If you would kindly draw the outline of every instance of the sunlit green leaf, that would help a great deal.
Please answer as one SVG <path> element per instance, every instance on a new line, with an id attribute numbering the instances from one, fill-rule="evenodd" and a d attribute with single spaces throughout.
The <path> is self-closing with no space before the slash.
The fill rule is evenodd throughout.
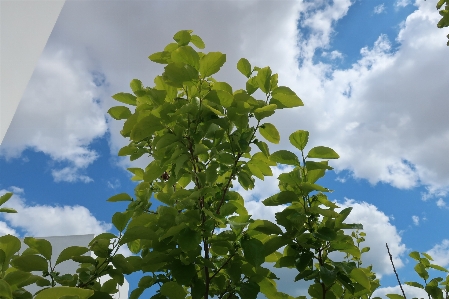
<path id="1" fill-rule="evenodd" d="M 136 103 L 136 99 L 137 97 L 129 93 L 125 93 L 121 92 L 122 93 L 118 93 L 112 96 L 112 98 L 120 102 L 127 104 L 134 105 L 135 107 Z"/>
<path id="2" fill-rule="evenodd" d="M 260 133 L 266 140 L 275 144 L 278 144 L 280 140 L 280 135 L 278 131 L 275 126 L 270 123 L 264 123 L 263 125 L 259 127 L 259 131 Z"/>
<path id="3" fill-rule="evenodd" d="M 276 104 L 279 110 L 280 109 L 287 108 L 291 108 L 301 106 L 303 106 L 303 103 L 299 97 L 290 88 L 283 86 L 279 86 L 272 91 L 272 97 L 270 101 L 270 104 Z"/>
<path id="4" fill-rule="evenodd" d="M 26 237 L 23 242 L 29 246 L 29 247 L 34 249 L 48 260 L 50 260 L 52 255 L 52 247 L 51 243 L 47 240 L 43 239 L 39 239 L 30 237 Z"/>
<path id="5" fill-rule="evenodd" d="M 196 47 L 200 49 L 204 49 L 205 47 L 205 45 L 202 39 L 197 35 L 191 35 L 191 39 L 190 42 L 192 42 Z"/>
<path id="6" fill-rule="evenodd" d="M 322 146 L 319 146 L 312 148 L 307 155 L 307 157 L 312 158 L 331 159 L 338 159 L 339 157 L 339 155 L 332 149 L 328 147 Z"/>
<path id="7" fill-rule="evenodd" d="M 111 202 L 128 201 L 132 201 L 132 198 L 126 193 L 119 193 L 121 194 L 117 194 L 109 198 L 107 201 Z"/>
<path id="8" fill-rule="evenodd" d="M 117 120 L 123 119 L 127 119 L 130 115 L 131 117 L 131 112 L 128 107 L 122 106 L 116 106 L 109 109 L 108 112 L 111 116 L 112 117 Z"/>
<path id="9" fill-rule="evenodd" d="M 274 195 L 262 201 L 265 206 L 276 206 L 288 203 L 295 201 L 298 197 L 294 192 L 290 191 L 281 191 L 281 192 Z"/>
<path id="10" fill-rule="evenodd" d="M 218 72 L 223 65 L 226 61 L 226 55 L 219 52 L 210 52 L 204 56 L 200 59 L 200 64 L 199 71 L 203 78 L 208 77 Z"/>
<path id="11" fill-rule="evenodd" d="M 369 290 L 371 288 L 370 281 L 366 274 L 363 270 L 359 268 L 356 268 L 352 270 L 350 274 L 351 278 L 354 279 L 354 280 L 365 288 Z"/>
<path id="12" fill-rule="evenodd" d="M 177 42 L 179 46 L 183 46 L 188 44 L 190 42 L 192 30 L 180 30 L 182 31 L 178 31 L 173 37 L 173 39 Z"/>
<path id="13" fill-rule="evenodd" d="M 296 166 L 300 166 L 299 161 L 297 156 L 293 153 L 289 151 L 285 150 L 279 150 L 270 155 L 270 160 L 271 160 L 278 163 Z"/>
<path id="14" fill-rule="evenodd" d="M 90 297 L 94 294 L 94 290 L 84 289 L 76 287 L 51 287 L 53 288 L 48 288 L 43 290 L 38 293 L 34 299 L 54 299 L 66 297 L 67 298 L 71 298 L 86 299 Z"/>
<path id="15" fill-rule="evenodd" d="M 171 58 L 173 62 L 182 63 L 188 64 L 196 69 L 198 69 L 199 65 L 199 56 L 198 54 L 192 47 L 188 46 L 182 46 L 174 50 L 171 54 Z"/>
<path id="16" fill-rule="evenodd" d="M 243 58 L 242 58 L 238 61 L 237 66 L 237 68 L 242 74 L 248 78 L 250 77 L 251 73 L 251 65 L 247 59 Z"/>
<path id="17" fill-rule="evenodd" d="M 6 193 L 1 196 L 0 197 L 0 205 L 2 205 L 6 202 L 12 197 L 13 193 L 9 192 L 7 193 Z"/>
<path id="18" fill-rule="evenodd" d="M 258 69 L 257 77 L 256 75 L 258 85 L 261 90 L 265 93 L 267 93 L 270 91 L 271 85 L 270 87 L 271 79 L 271 75 L 272 73 L 270 67 L 265 67 L 259 70 Z"/>
<path id="19" fill-rule="evenodd" d="M 20 270 L 29 272 L 32 271 L 43 271 L 48 270 L 48 264 L 46 259 L 38 255 L 27 255 L 25 256 L 20 256 L 12 260 L 12 265 L 16 268 Z"/>

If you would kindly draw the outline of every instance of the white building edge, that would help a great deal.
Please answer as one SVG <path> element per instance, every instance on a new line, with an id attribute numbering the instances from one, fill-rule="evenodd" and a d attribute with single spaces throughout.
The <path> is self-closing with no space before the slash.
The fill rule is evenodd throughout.
<path id="1" fill-rule="evenodd" d="M 54 236 L 48 237 L 37 237 L 39 238 L 47 240 L 51 243 L 52 247 L 52 257 L 51 261 L 53 265 L 56 263 L 57 258 L 62 251 L 66 248 L 70 246 L 79 246 L 88 247 L 89 242 L 96 236 L 93 234 L 87 234 L 85 235 Z M 75 274 L 79 264 L 71 260 L 62 262 L 55 267 L 55 271 L 60 272 L 61 275 L 66 274 Z M 115 299 L 128 299 L 129 284 L 125 278 L 123 285 L 119 287 L 119 291 L 111 296 Z M 33 294 L 41 288 L 35 285 L 31 285 L 25 288 Z M 111 278 L 107 275 L 100 278 L 100 282 L 103 283 Z M 28 247 L 26 244 L 22 243 L 21 252 Z M 94 257 L 93 253 L 89 253 Z"/>

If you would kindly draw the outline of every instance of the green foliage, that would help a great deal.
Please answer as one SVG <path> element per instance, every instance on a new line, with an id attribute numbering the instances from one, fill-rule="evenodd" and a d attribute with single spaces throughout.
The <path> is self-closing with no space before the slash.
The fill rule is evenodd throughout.
<path id="1" fill-rule="evenodd" d="M 122 136 L 129 139 L 129 144 L 119 150 L 118 156 L 129 156 L 131 162 L 146 154 L 153 159 L 145 168 L 128 168 L 137 184 L 133 196 L 123 193 L 110 197 L 108 202 L 128 202 L 127 210 L 113 214 L 112 222 L 118 233 L 104 233 L 95 237 L 87 247 L 71 246 L 62 251 L 53 266 L 51 243 L 42 239 L 26 238 L 24 242 L 29 247 L 20 255 L 21 242 L 11 235 L 0 237 L 0 298 L 33 298 L 23 287 L 32 284 L 44 287 L 34 298 L 76 298 L 109 299 L 124 282 L 125 275 L 141 271 L 143 276 L 129 298 L 138 299 L 146 289 L 157 285 L 153 299 L 247 298 L 256 299 L 260 293 L 269 299 L 294 298 L 277 290 L 276 277 L 267 266 L 296 269 L 297 274 L 292 281 L 312 281 L 307 294 L 313 298 L 330 299 L 370 298 L 379 285 L 371 266 L 362 267 L 361 255 L 370 249 L 360 246 L 365 236 L 362 225 L 344 223 L 352 208 L 341 209 L 324 194 L 332 191 L 316 183 L 329 170 L 328 159 L 336 159 L 340 156 L 330 147 L 319 146 L 306 150 L 310 133 L 299 129 L 288 137 L 295 151 L 279 150 L 271 154 L 267 143 L 257 139 L 259 135 L 271 143 L 279 144 L 281 136 L 275 125 L 265 120 L 278 110 L 302 106 L 303 102 L 290 88 L 278 85 L 278 76 L 268 67 L 252 67 L 249 61 L 243 58 L 238 61 L 237 68 L 247 79 L 245 89 L 234 90 L 227 82 L 217 82 L 213 77 L 226 62 L 226 55 L 219 52 L 199 53 L 190 44 L 202 50 L 205 42 L 190 30 L 181 30 L 174 35 L 174 40 L 161 51 L 148 56 L 151 61 L 165 65 L 163 73 L 155 78 L 153 87 L 147 87 L 137 78 L 130 82 L 131 93 L 120 92 L 114 95 L 114 99 L 129 106 L 116 106 L 107 110 L 113 119 L 124 120 Z M 237 181 L 246 190 L 253 189 L 257 181 L 273 175 L 272 166 L 291 165 L 293 170 L 279 174 L 279 192 L 261 201 L 267 206 L 282 206 L 283 210 L 275 214 L 276 223 L 261 219 L 253 219 L 246 209 L 244 197 L 232 189 Z M 438 283 L 448 288 L 449 282 L 439 278 L 428 281 L 428 269 L 445 270 L 430 263 L 431 258 L 426 254 L 410 253 L 418 262 L 415 270 L 426 282 L 426 286 L 410 282 L 412 286 L 424 288 L 433 298 L 442 298 Z M 62 275 L 55 271 L 55 266 L 68 260 L 80 263 L 76 273 Z M 126 257 L 117 253 L 120 246 L 127 246 L 134 256 Z M 264 100 L 257 99 L 251 95 L 258 89 L 266 96 Z M 330 258 L 334 252 L 345 253 L 343 261 Z M 8 193 L 0 197 L 0 205 L 6 202 L 13 194 Z M 107 274 L 111 278 L 101 285 L 97 279 Z M 89 251 L 93 252 L 97 258 L 84 255 Z M 30 271 L 40 271 L 43 275 L 35 275 Z M 3 213 L 14 210 L 2 208 Z"/>

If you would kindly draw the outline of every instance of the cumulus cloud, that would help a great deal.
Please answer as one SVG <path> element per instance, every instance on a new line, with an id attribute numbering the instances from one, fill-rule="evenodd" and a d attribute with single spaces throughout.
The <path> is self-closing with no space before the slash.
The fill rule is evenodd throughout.
<path id="1" fill-rule="evenodd" d="M 375 14 L 379 14 L 385 11 L 385 6 L 383 2 L 382 4 L 375 6 L 373 11 Z"/>
<path id="2" fill-rule="evenodd" d="M 448 208 L 446 202 L 441 198 L 439 198 L 436 203 L 436 205 L 440 208 Z"/>
<path id="3" fill-rule="evenodd" d="M 414 224 L 414 225 L 418 226 L 419 224 L 420 219 L 419 216 L 414 215 L 412 216 L 412 220 Z"/>
<path id="4" fill-rule="evenodd" d="M 37 237 L 54 236 L 94 234 L 98 234 L 107 231 L 111 228 L 111 224 L 105 223 L 96 219 L 87 208 L 78 205 L 70 206 L 28 205 L 23 196 L 15 193 L 7 203 L 7 206 L 17 210 L 18 214 L 5 214 L 1 216 L 9 226 L 3 224 L 5 223 L 0 221 L 0 231 L 6 233 L 11 233 L 16 234 L 14 230 L 20 230 L 26 236 L 33 236 Z M 5 190 L 0 190 L 1 195 L 7 192 Z"/>
<path id="5" fill-rule="evenodd" d="M 88 177 L 79 173 L 97 159 L 98 153 L 89 148 L 89 144 L 96 138 L 103 136 L 107 129 L 104 113 L 99 106 L 98 101 L 101 94 L 84 62 L 82 62 L 67 49 L 47 47 L 41 56 L 26 90 L 4 139 L 0 150 L 0 154 L 7 159 L 19 157 L 23 150 L 29 148 L 46 154 L 56 161 L 70 164 L 66 168 L 52 170 L 55 181 L 79 181 L 88 182 L 92 180 Z"/>
<path id="6" fill-rule="evenodd" d="M 425 290 L 407 285 L 402 285 L 404 292 L 407 298 L 426 298 L 429 296 L 428 295 Z M 386 297 L 387 294 L 398 294 L 402 296 L 402 292 L 399 286 L 396 286 L 392 287 L 382 287 L 378 289 L 373 293 L 373 297 L 387 298 Z"/>

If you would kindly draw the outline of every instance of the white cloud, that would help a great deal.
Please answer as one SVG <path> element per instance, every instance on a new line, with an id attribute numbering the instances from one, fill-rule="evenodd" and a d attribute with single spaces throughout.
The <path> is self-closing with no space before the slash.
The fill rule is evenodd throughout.
<path id="1" fill-rule="evenodd" d="M 361 223 L 364 227 L 363 231 L 366 233 L 365 242 L 361 243 L 361 247 L 370 247 L 370 251 L 366 253 L 362 256 L 364 266 L 373 265 L 373 271 L 380 277 L 386 274 L 392 274 L 393 272 L 385 244 L 388 243 L 389 248 L 392 255 L 395 266 L 398 269 L 405 266 L 401 258 L 406 251 L 406 246 L 402 242 L 401 238 L 395 226 L 390 222 L 390 218 L 387 216 L 374 205 L 364 202 L 358 202 L 351 199 L 347 199 L 342 203 L 337 203 L 341 208 L 354 207 L 345 222 L 348 223 Z"/>
<path id="2" fill-rule="evenodd" d="M 17 235 L 17 232 L 12 228 L 8 226 L 8 224 L 2 221 L 0 221 L 0 236 L 6 235 L 8 234 L 13 235 Z"/>
<path id="3" fill-rule="evenodd" d="M 425 290 L 407 285 L 402 284 L 402 287 L 407 298 L 426 298 L 429 296 L 428 295 Z M 402 296 L 402 292 L 398 284 L 397 286 L 391 287 L 382 287 L 378 289 L 373 293 L 373 297 L 387 298 L 386 295 L 389 294 L 398 294 Z"/>
<path id="4" fill-rule="evenodd" d="M 0 154 L 8 159 L 19 157 L 24 149 L 29 148 L 48 154 L 54 161 L 69 163 L 69 166 L 62 169 L 54 169 L 52 173 L 56 181 L 91 181 L 87 176 L 79 174 L 78 170 L 83 170 L 97 159 L 98 155 L 95 151 L 89 148 L 89 144 L 96 138 L 103 136 L 107 129 L 104 114 L 95 99 L 102 96 L 94 83 L 91 74 L 84 63 L 67 49 L 47 47 L 42 54 L 5 137 L 0 150 Z"/>
<path id="5" fill-rule="evenodd" d="M 448 208 L 446 202 L 441 198 L 439 198 L 436 203 L 436 205 L 440 208 Z"/>
<path id="6" fill-rule="evenodd" d="M 94 181 L 90 177 L 83 175 L 80 174 L 78 169 L 75 167 L 65 167 L 65 168 L 58 170 L 52 170 L 52 174 L 55 182 L 65 181 L 68 182 L 72 182 L 81 181 L 86 183 Z"/>
<path id="7" fill-rule="evenodd" d="M 374 7 L 374 12 L 375 14 L 379 14 L 385 11 L 385 7 L 384 3 L 381 4 Z"/>
<path id="8" fill-rule="evenodd" d="M 343 54 L 340 52 L 336 50 L 334 50 L 330 52 L 323 51 L 322 55 L 321 56 L 326 58 L 330 58 L 330 59 L 334 60 L 338 58 L 339 59 L 343 59 Z"/>
<path id="9" fill-rule="evenodd" d="M 414 225 L 418 226 L 419 224 L 420 218 L 418 216 L 414 215 L 412 216 L 412 220 L 414 224 Z"/>
<path id="10" fill-rule="evenodd" d="M 72 206 L 28 205 L 25 199 L 15 193 L 7 203 L 7 206 L 16 209 L 18 213 L 14 214 L 6 214 L 2 215 L 8 224 L 10 228 L 1 224 L 4 222 L 0 222 L 0 232 L 12 233 L 8 231 L 21 230 L 25 236 L 35 236 L 39 237 L 52 236 L 77 235 L 88 234 L 98 234 L 107 231 L 111 228 L 111 224 L 105 223 L 96 219 L 87 208 L 78 205 Z M 6 193 L 6 190 L 0 190 L 0 194 Z"/>
<path id="11" fill-rule="evenodd" d="M 437 244 L 427 252 L 434 260 L 433 263 L 440 266 L 445 267 L 449 265 L 449 241 L 448 239 L 444 239 L 440 244 Z"/>
<path id="12" fill-rule="evenodd" d="M 397 0 L 395 4 L 396 7 L 405 7 L 411 4 L 412 1 L 410 0 Z"/>

